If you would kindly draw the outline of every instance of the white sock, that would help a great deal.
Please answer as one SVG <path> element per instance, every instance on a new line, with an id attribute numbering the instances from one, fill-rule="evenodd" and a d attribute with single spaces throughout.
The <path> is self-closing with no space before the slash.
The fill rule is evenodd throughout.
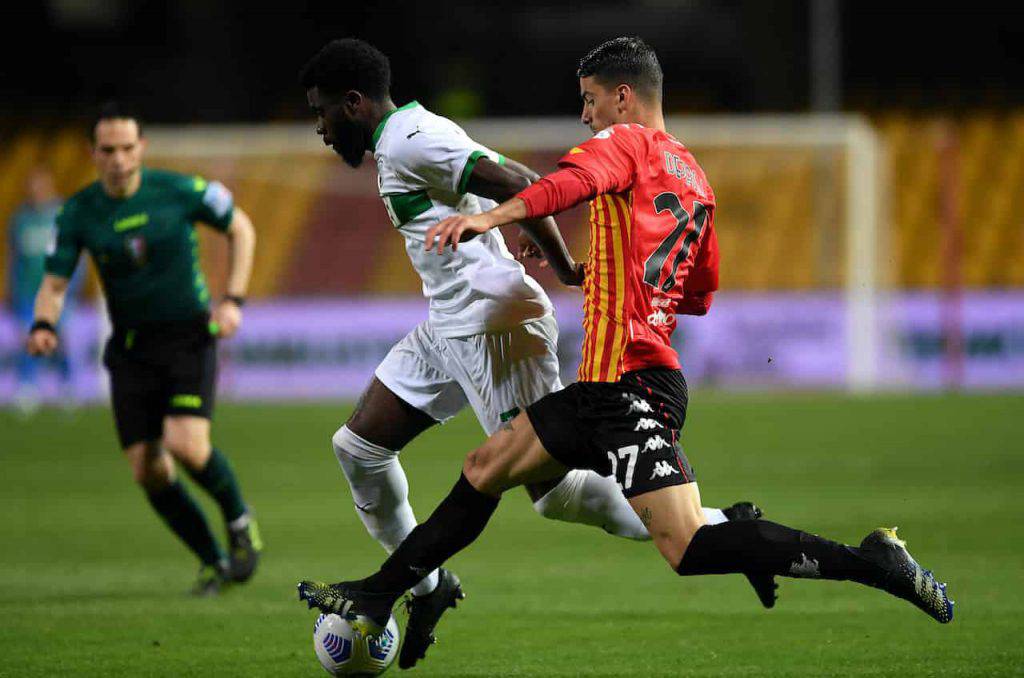
<path id="1" fill-rule="evenodd" d="M 239 531 L 245 529 L 251 521 L 251 517 L 247 509 L 247 511 L 237 518 L 227 524 L 230 531 Z"/>
<path id="2" fill-rule="evenodd" d="M 645 540 L 650 538 L 648 532 L 622 494 L 613 477 L 603 477 L 592 470 L 572 470 L 553 488 L 534 503 L 535 510 L 545 518 L 562 521 L 597 526 L 614 535 L 632 539 Z"/>
<path id="3" fill-rule="evenodd" d="M 408 481 L 399 460 L 397 452 L 375 445 L 355 434 L 343 425 L 333 436 L 332 441 L 335 453 L 349 483 L 357 514 L 372 537 L 379 542 L 390 555 L 416 526 L 417 522 L 408 499 Z M 410 590 L 415 595 L 424 595 L 433 591 L 438 582 L 438 572 L 434 570 Z"/>
<path id="4" fill-rule="evenodd" d="M 649 533 L 621 492 L 613 477 L 600 475 L 593 471 L 572 470 L 553 488 L 534 503 L 535 510 L 545 518 L 597 526 L 614 535 L 637 540 L 650 540 Z M 714 525 L 728 520 L 720 509 L 702 507 L 707 523 Z"/>
<path id="5" fill-rule="evenodd" d="M 726 522 L 729 520 L 721 509 L 715 508 L 702 507 L 705 517 L 707 525 L 714 525 Z"/>

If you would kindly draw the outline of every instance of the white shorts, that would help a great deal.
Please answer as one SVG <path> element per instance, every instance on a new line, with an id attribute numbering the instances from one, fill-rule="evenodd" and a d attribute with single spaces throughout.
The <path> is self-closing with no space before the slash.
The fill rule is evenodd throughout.
<path id="1" fill-rule="evenodd" d="M 398 397 L 440 422 L 450 419 L 469 403 L 488 436 L 532 403 L 551 392 L 562 388 L 557 357 L 557 323 L 553 316 L 547 315 L 507 331 L 449 338 L 435 336 L 429 322 L 423 322 L 393 347 L 375 371 L 376 377 Z"/>

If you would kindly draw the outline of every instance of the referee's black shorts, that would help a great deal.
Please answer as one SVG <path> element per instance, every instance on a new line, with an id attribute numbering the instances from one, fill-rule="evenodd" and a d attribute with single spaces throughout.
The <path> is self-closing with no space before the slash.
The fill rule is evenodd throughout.
<path id="1" fill-rule="evenodd" d="M 695 481 L 693 471 L 678 444 L 679 432 L 684 423 L 688 398 L 686 383 L 678 369 L 655 368 L 624 373 L 618 382 L 577 382 L 546 396 L 527 408 L 526 412 L 543 446 L 552 457 L 570 468 L 591 469 L 604 476 L 614 475 L 625 496 L 632 497 L 668 486 L 684 484 Z"/>
<path id="2" fill-rule="evenodd" d="M 164 416 L 173 415 L 189 415 L 210 418 L 213 412 L 217 367 L 216 340 L 209 330 L 208 318 L 204 316 L 189 321 L 148 325 L 135 328 L 116 328 L 105 347 L 103 361 L 110 374 L 111 392 L 115 422 L 122 449 L 141 441 L 159 440 L 162 436 Z"/>

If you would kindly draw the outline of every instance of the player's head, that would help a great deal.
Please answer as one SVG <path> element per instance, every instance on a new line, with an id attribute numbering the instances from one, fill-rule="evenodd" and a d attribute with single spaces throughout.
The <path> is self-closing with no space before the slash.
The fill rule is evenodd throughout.
<path id="1" fill-rule="evenodd" d="M 653 49 L 638 37 L 619 37 L 603 43 L 592 50 L 580 60 L 577 73 L 583 105 L 581 120 L 596 132 L 616 123 L 631 122 L 638 109 L 661 105 L 663 77 L 661 66 Z"/>
<path id="2" fill-rule="evenodd" d="M 323 140 L 351 166 L 356 167 L 360 165 L 367 150 L 371 149 L 374 121 L 382 104 L 390 100 L 391 74 L 389 60 L 384 54 L 368 43 L 358 39 L 349 38 L 330 41 L 300 71 L 300 84 L 305 88 L 309 105 L 318 120 L 316 130 Z"/>
<path id="3" fill-rule="evenodd" d="M 53 174 L 47 167 L 40 165 L 33 168 L 27 177 L 26 186 L 27 199 L 32 205 L 39 206 L 53 200 L 58 196 L 55 187 Z"/>
<path id="4" fill-rule="evenodd" d="M 141 170 L 146 141 L 143 136 L 140 118 L 135 112 L 118 103 L 108 102 L 101 107 L 93 121 L 91 128 L 92 154 L 100 176 L 101 181 L 108 192 L 117 195 L 123 194 L 130 186 L 134 185 Z"/>

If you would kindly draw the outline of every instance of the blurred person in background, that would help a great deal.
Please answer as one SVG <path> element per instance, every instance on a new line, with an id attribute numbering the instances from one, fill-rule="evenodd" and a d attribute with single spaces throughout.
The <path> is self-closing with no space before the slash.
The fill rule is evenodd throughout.
<path id="1" fill-rule="evenodd" d="M 32 323 L 34 302 L 44 274 L 44 261 L 56 238 L 56 221 L 62 202 L 55 188 L 53 177 L 49 170 L 41 166 L 33 169 L 28 178 L 26 189 L 26 200 L 11 217 L 9 228 L 9 306 L 19 326 L 27 327 Z M 17 363 L 17 383 L 14 402 L 19 411 L 26 416 L 33 414 L 39 407 L 40 397 L 38 382 L 40 363 L 49 363 L 57 370 L 61 384 L 61 403 L 68 408 L 75 406 L 72 367 L 66 345 L 61 347 L 49 359 L 43 359 L 24 351 L 19 355 Z M 74 314 L 73 301 L 78 297 L 83 276 L 76 274 L 71 277 L 61 326 Z"/>
<path id="2" fill-rule="evenodd" d="M 36 300 L 28 347 L 31 354 L 51 355 L 59 345 L 57 328 L 70 278 L 84 248 L 91 254 L 104 288 L 113 331 L 102 358 L 110 374 L 112 407 L 121 446 L 152 507 L 202 562 L 193 594 L 214 595 L 230 582 L 245 582 L 254 574 L 262 547 L 257 527 L 227 458 L 209 442 L 216 378 L 216 338 L 232 336 L 240 325 L 245 294 L 251 272 L 256 237 L 248 215 L 235 205 L 231 192 L 218 182 L 142 166 L 146 143 L 138 116 L 114 103 L 102 108 L 91 129 L 93 158 L 100 178 L 69 198 L 57 220 L 57 243 L 45 263 L 45 273 Z M 199 260 L 199 244 L 194 225 L 198 220 L 214 228 L 230 241 L 226 295 L 210 314 L 209 293 Z M 211 531 L 203 511 L 176 476 L 175 459 L 218 504 L 226 522 L 229 548 L 226 555 Z"/>

